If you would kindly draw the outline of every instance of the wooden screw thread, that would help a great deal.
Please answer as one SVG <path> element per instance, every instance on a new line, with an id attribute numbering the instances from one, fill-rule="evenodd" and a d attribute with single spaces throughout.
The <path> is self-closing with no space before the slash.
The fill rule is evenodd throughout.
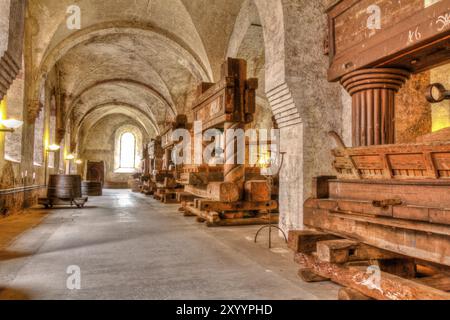
<path id="1" fill-rule="evenodd" d="M 409 77 L 409 72 L 401 69 L 365 69 L 353 72 L 343 77 L 341 81 L 342 84 L 352 97 L 352 124 L 353 146 L 365 146 L 395 143 L 395 95 Z"/>
<path id="2" fill-rule="evenodd" d="M 228 135 L 228 130 L 235 130 L 244 129 L 243 123 L 239 122 L 234 123 L 232 122 L 227 122 L 224 126 L 226 142 L 225 140 L 225 153 L 224 176 L 224 182 L 228 182 L 237 184 L 241 193 L 241 198 L 243 193 L 244 188 L 245 172 L 245 164 L 238 164 L 238 160 L 237 155 L 238 152 L 236 140 L 233 135 Z M 235 150 L 233 153 L 228 152 L 226 151 L 231 149 Z"/>

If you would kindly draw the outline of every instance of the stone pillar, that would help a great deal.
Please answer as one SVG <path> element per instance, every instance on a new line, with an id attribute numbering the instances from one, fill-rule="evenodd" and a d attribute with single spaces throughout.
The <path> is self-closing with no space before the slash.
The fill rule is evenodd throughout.
<path id="1" fill-rule="evenodd" d="M 364 69 L 352 72 L 341 79 L 342 84 L 352 97 L 352 128 L 353 146 L 365 146 L 387 144 L 395 143 L 395 95 L 410 76 L 409 72 L 401 69 L 374 68 L 372 69 Z"/>
<path id="2" fill-rule="evenodd" d="M 24 33 L 24 21 L 26 0 L 15 0 L 13 1 L 2 1 L 0 4 L 0 101 L 1 101 L 12 83 L 20 71 L 22 63 L 22 57 Z"/>

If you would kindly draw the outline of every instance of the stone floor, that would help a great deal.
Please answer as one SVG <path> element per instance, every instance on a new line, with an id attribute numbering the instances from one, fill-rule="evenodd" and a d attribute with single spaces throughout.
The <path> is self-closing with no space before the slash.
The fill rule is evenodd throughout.
<path id="1" fill-rule="evenodd" d="M 272 250 L 267 248 L 267 233 L 262 234 L 257 245 L 252 240 L 258 227 L 243 227 L 209 228 L 196 222 L 194 218 L 187 218 L 178 213 L 176 205 L 164 205 L 148 197 L 123 190 L 106 190 L 103 197 L 91 198 L 86 209 L 61 208 L 50 211 L 41 222 L 25 231 L 0 252 L 0 299 L 255 299 L 333 299 L 337 297 L 338 286 L 328 282 L 311 284 L 302 282 L 297 276 L 297 266 L 283 241 L 277 237 Z M 81 290 L 71 290 L 67 288 L 68 266 L 79 266 L 81 273 Z M 9 222 L 0 220 L 2 228 Z"/>

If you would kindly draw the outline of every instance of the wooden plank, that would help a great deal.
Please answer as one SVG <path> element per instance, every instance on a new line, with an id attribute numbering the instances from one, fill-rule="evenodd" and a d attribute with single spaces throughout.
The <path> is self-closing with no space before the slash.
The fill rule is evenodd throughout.
<path id="1" fill-rule="evenodd" d="M 298 276 L 304 281 L 310 283 L 319 282 L 328 281 L 330 280 L 329 278 L 325 278 L 318 275 L 311 269 L 304 268 L 300 268 L 298 272 Z"/>
<path id="2" fill-rule="evenodd" d="M 268 180 L 250 180 L 245 182 L 244 188 L 245 192 L 245 197 L 246 201 L 251 202 L 266 202 L 271 200 L 271 192 L 270 187 L 267 181 Z"/>
<path id="3" fill-rule="evenodd" d="M 178 182 L 182 184 L 189 185 L 205 185 L 209 183 L 210 182 L 216 182 L 223 181 L 223 172 L 188 172 L 186 173 L 181 173 Z"/>
<path id="4" fill-rule="evenodd" d="M 215 227 L 238 226 L 261 225 L 274 224 L 278 224 L 279 220 L 279 219 L 278 215 L 274 214 L 270 215 L 270 217 L 267 215 L 263 216 L 259 216 L 252 218 L 229 219 L 221 219 L 220 221 L 212 222 L 208 222 L 207 220 L 207 226 L 210 227 Z"/>
<path id="5" fill-rule="evenodd" d="M 450 294 L 422 284 L 381 271 L 377 271 L 372 268 L 353 266 L 348 266 L 320 261 L 316 256 L 301 253 L 296 253 L 295 260 L 299 263 L 302 268 L 308 268 L 320 276 L 331 279 L 332 281 L 344 286 L 349 287 L 371 298 L 382 300 L 450 300 Z"/>
<path id="6" fill-rule="evenodd" d="M 311 203 L 307 202 L 304 208 L 304 224 L 309 227 L 314 228 L 340 236 L 350 238 L 378 248 L 423 260 L 445 265 L 450 266 L 450 226 L 436 225 L 428 223 L 388 218 L 380 217 L 360 216 L 347 213 L 333 213 L 326 209 L 320 209 L 316 207 L 310 207 Z"/>
<path id="7" fill-rule="evenodd" d="M 450 34 L 450 29 L 444 20 L 450 9 L 450 3 L 446 0 L 441 1 L 427 8 L 422 8 L 422 0 L 413 0 L 404 2 L 400 5 L 388 0 L 382 0 L 377 3 L 381 10 L 382 26 L 381 30 L 368 30 L 366 24 L 370 14 L 364 11 L 374 2 L 370 0 L 345 0 L 329 11 L 330 39 L 330 57 L 332 61 L 328 74 L 329 81 L 334 81 L 350 72 L 361 68 L 374 66 L 381 67 L 391 66 L 400 67 L 418 72 L 448 60 L 448 54 L 445 50 Z M 410 64 L 414 60 L 418 61 L 414 64 Z"/>
<path id="8" fill-rule="evenodd" d="M 338 239 L 338 237 L 330 234 L 317 231 L 309 230 L 290 230 L 288 236 L 288 247 L 294 251 L 294 252 L 311 253 L 316 251 L 317 242 L 321 241 Z"/>
<path id="9" fill-rule="evenodd" d="M 321 241 L 317 242 L 317 257 L 322 261 L 334 263 L 346 263 L 350 261 L 379 260 L 377 259 L 391 259 L 398 258 L 399 255 L 354 241 L 345 239 Z"/>
<path id="10" fill-rule="evenodd" d="M 273 201 L 271 200 L 263 202 L 250 202 L 246 201 L 230 202 L 225 202 L 206 200 L 201 199 L 198 203 L 198 209 L 205 211 L 215 211 L 219 212 L 230 211 L 247 211 L 274 210 L 278 208 L 278 204 L 277 201 Z"/>
<path id="11" fill-rule="evenodd" d="M 335 199 L 362 201 L 380 201 L 388 199 L 400 199 L 404 205 L 421 206 L 426 206 L 432 208 L 450 208 L 450 199 L 449 195 L 450 181 L 444 181 L 440 182 L 436 181 L 385 181 L 363 180 L 359 181 L 333 180 L 329 182 L 330 194 L 330 198 Z"/>
<path id="12" fill-rule="evenodd" d="M 235 183 L 221 182 L 212 182 L 207 185 L 206 192 L 207 198 L 213 200 L 223 202 L 234 202 L 239 201 L 241 196 L 240 191 L 238 187 Z"/>

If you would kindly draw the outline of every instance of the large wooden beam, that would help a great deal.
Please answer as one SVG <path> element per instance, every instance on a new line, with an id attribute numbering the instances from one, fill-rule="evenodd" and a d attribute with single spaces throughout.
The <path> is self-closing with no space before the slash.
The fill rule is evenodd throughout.
<path id="1" fill-rule="evenodd" d="M 304 209 L 304 225 L 343 237 L 351 238 L 372 246 L 389 251 L 411 257 L 444 265 L 450 266 L 450 226 L 440 225 L 436 225 L 428 223 L 389 218 L 355 215 L 348 212 L 342 213 L 330 212 L 330 210 L 314 207 L 311 202 L 308 202 Z"/>
<path id="2" fill-rule="evenodd" d="M 274 210 L 278 208 L 278 205 L 276 201 L 256 202 L 241 201 L 237 202 L 223 202 L 207 200 L 198 200 L 198 208 L 205 211 L 215 211 L 219 212 L 228 211 L 253 211 L 270 210 Z"/>
<path id="3" fill-rule="evenodd" d="M 301 268 L 307 268 L 312 270 L 318 275 L 322 277 L 331 279 L 332 281 L 344 286 L 349 287 L 369 297 L 380 300 L 450 300 L 450 294 L 440 290 L 406 279 L 384 272 L 380 271 L 378 277 L 365 267 L 348 266 L 320 261 L 317 257 L 307 254 L 297 253 L 295 257 L 296 261 L 301 265 Z"/>
<path id="4" fill-rule="evenodd" d="M 288 235 L 288 247 L 295 252 L 310 253 L 315 252 L 317 244 L 320 241 L 339 239 L 337 236 L 321 232 L 310 230 L 291 230 Z"/>
<path id="5" fill-rule="evenodd" d="M 383 250 L 354 241 L 343 239 L 322 241 L 317 243 L 317 256 L 322 261 L 334 263 L 345 263 L 351 261 L 361 261 L 370 260 L 389 259 L 398 258 L 399 255 Z"/>
<path id="6" fill-rule="evenodd" d="M 240 200 L 240 194 L 241 196 L 240 190 L 237 184 L 233 183 L 225 182 L 210 182 L 207 187 L 207 198 L 217 201 L 232 202 Z"/>
<path id="7" fill-rule="evenodd" d="M 250 202 L 266 202 L 271 200 L 271 192 L 270 187 L 267 181 L 265 180 L 249 180 L 251 181 L 246 181 L 244 186 L 245 194 L 245 199 Z"/>

